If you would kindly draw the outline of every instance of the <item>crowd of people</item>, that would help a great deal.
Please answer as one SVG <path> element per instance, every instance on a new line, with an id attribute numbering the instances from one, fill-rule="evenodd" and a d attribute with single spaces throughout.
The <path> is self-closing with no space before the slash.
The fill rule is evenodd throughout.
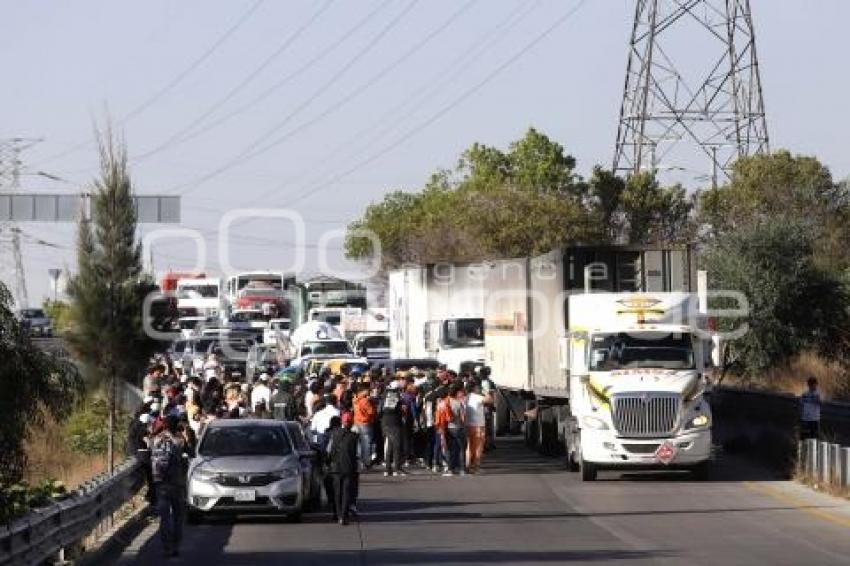
<path id="1" fill-rule="evenodd" d="M 493 419 L 494 389 L 487 366 L 457 373 L 442 366 L 428 372 L 415 368 L 390 374 L 384 369 L 364 369 L 356 364 L 342 364 L 336 375 L 327 368 L 312 374 L 283 372 L 273 377 L 263 372 L 253 384 L 228 380 L 216 354 L 211 354 L 206 360 L 187 368 L 163 355 L 153 360 L 143 381 L 144 400 L 131 422 L 127 449 L 147 453 L 152 465 L 147 466 L 150 497 L 161 519 L 161 534 L 167 553 L 176 553 L 180 541 L 183 506 L 181 495 L 186 473 L 175 473 L 166 460 L 176 453 L 182 458 L 193 453 L 206 424 L 216 419 L 264 418 L 300 422 L 313 445 L 323 455 L 328 469 L 343 467 L 356 469 L 351 485 L 328 486 L 328 499 L 334 518 L 345 524 L 350 512 L 356 512 L 357 475 L 374 469 L 386 476 L 404 476 L 415 466 L 444 477 L 479 473 L 484 452 L 494 447 Z"/>

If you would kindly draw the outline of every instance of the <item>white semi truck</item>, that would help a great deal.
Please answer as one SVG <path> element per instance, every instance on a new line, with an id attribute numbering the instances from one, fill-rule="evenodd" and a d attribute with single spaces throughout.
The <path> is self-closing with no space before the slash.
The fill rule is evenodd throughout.
<path id="1" fill-rule="evenodd" d="M 436 359 L 454 371 L 460 371 L 463 364 L 480 365 L 484 364 L 484 294 L 483 283 L 479 277 L 484 272 L 484 266 L 477 264 L 455 266 L 444 264 L 399 269 L 389 274 L 389 309 L 390 353 L 393 358 L 431 358 Z"/>
<path id="2" fill-rule="evenodd" d="M 571 468 L 581 471 L 583 480 L 593 480 L 601 469 L 657 466 L 690 468 L 702 476 L 707 470 L 711 445 L 711 411 L 704 394 L 710 343 L 697 310 L 696 273 L 690 249 L 651 249 L 643 247 L 596 247 L 559 250 L 537 257 L 492 262 L 485 281 L 485 358 L 497 387 L 497 427 L 504 429 L 523 420 L 528 442 L 547 453 L 566 453 Z"/>

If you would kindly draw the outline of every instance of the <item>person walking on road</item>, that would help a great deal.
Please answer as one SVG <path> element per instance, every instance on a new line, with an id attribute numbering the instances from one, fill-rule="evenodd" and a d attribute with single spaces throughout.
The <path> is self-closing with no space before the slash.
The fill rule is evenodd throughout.
<path id="1" fill-rule="evenodd" d="M 465 418 L 465 429 L 467 442 L 466 465 L 468 473 L 478 473 L 484 448 L 485 438 L 485 425 L 486 421 L 485 408 L 490 402 L 488 398 L 483 395 L 480 383 L 474 381 L 470 387 L 470 391 L 465 404 L 466 409 Z"/>
<path id="2" fill-rule="evenodd" d="M 465 475 L 465 450 L 466 446 L 465 431 L 466 411 L 463 388 L 459 384 L 451 385 L 448 401 L 444 406 L 448 411 L 448 422 L 446 426 L 446 439 L 449 455 L 449 470 L 443 475 Z"/>
<path id="3" fill-rule="evenodd" d="M 801 418 L 800 435 L 801 439 L 819 439 L 820 433 L 821 399 L 816 378 L 810 377 L 807 381 L 807 390 L 800 396 L 801 408 Z"/>
<path id="4" fill-rule="evenodd" d="M 385 440 L 384 448 L 385 476 L 407 475 L 401 468 L 402 430 L 402 405 L 398 382 L 394 381 L 389 384 L 381 403 L 381 426 Z"/>
<path id="5" fill-rule="evenodd" d="M 185 506 L 184 497 L 184 474 L 182 457 L 185 450 L 184 441 L 179 437 L 178 418 L 168 416 L 160 430 L 155 431 L 151 447 L 151 463 L 152 477 L 156 494 L 156 506 L 160 522 L 159 531 L 165 557 L 178 556 L 182 538 L 183 518 Z"/>
<path id="6" fill-rule="evenodd" d="M 353 407 L 353 431 L 359 434 L 360 448 L 359 455 L 361 468 L 365 469 L 371 465 L 371 461 L 373 432 L 377 412 L 369 396 L 369 389 L 368 385 L 361 385 L 354 400 Z"/>
<path id="7" fill-rule="evenodd" d="M 353 422 L 353 415 L 349 412 L 344 412 L 341 418 L 341 427 L 336 428 L 332 431 L 329 442 L 329 450 L 330 472 L 334 481 L 335 511 L 339 525 L 348 525 L 352 506 L 357 489 L 358 459 L 357 455 L 359 442 L 358 434 L 351 430 Z"/>

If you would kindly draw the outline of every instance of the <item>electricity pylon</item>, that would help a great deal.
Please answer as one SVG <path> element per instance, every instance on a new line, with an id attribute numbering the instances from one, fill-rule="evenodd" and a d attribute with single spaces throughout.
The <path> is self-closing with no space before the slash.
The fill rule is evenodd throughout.
<path id="1" fill-rule="evenodd" d="M 728 176 L 731 165 L 739 157 L 770 152 L 750 0 L 637 0 L 613 164 L 613 169 L 618 172 L 632 173 L 662 168 L 687 170 L 695 164 L 703 171 L 709 172 L 716 186 L 719 176 Z M 686 143 L 696 148 L 696 152 L 683 153 L 675 149 Z M 710 166 L 708 170 L 702 169 L 702 163 L 693 159 L 694 153 L 705 158 Z"/>

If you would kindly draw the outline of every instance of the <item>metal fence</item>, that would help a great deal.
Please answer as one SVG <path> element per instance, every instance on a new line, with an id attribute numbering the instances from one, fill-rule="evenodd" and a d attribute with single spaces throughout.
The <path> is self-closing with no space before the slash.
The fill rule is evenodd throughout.
<path id="1" fill-rule="evenodd" d="M 823 486 L 846 489 L 850 486 L 850 447 L 814 439 L 800 441 L 799 446 L 798 471 L 804 480 Z"/>
<path id="2" fill-rule="evenodd" d="M 79 544 L 94 532 L 111 527 L 113 515 L 137 493 L 144 482 L 141 466 L 134 457 L 117 466 L 113 476 L 104 475 L 98 476 L 87 482 L 68 497 L 43 508 L 37 509 L 5 526 L 0 526 L 0 565 L 36 565 L 61 560 L 65 550 Z"/>

